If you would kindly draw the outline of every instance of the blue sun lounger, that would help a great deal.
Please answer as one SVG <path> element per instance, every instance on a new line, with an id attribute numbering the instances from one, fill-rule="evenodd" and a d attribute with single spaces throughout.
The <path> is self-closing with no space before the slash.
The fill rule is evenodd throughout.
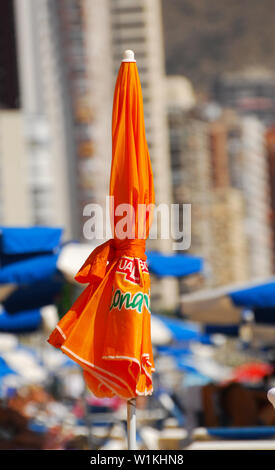
<path id="1" fill-rule="evenodd" d="M 266 439 L 275 437 L 275 426 L 255 426 L 253 427 L 227 427 L 205 428 L 207 434 L 210 438 L 214 438 L 230 440 L 247 440 Z"/>

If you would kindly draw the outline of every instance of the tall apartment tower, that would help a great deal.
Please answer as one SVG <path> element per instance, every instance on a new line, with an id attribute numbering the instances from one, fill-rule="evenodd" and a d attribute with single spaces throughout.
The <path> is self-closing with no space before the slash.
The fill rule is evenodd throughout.
<path id="1" fill-rule="evenodd" d="M 168 107 L 168 111 L 170 130 L 170 145 L 172 160 L 174 197 L 174 203 L 179 204 L 191 204 L 191 244 L 189 252 L 203 257 L 207 263 L 211 264 L 212 242 L 212 236 L 210 220 L 211 194 L 211 171 L 209 155 L 208 129 L 207 124 L 197 119 L 190 117 L 186 111 L 173 107 Z"/>
<path id="2" fill-rule="evenodd" d="M 191 284 L 194 289 L 203 285 L 212 286 L 241 281 L 247 279 L 247 267 L 246 244 L 243 219 L 243 200 L 241 192 L 231 187 L 227 149 L 227 132 L 224 123 L 219 121 L 217 117 L 211 121 L 204 116 L 195 105 L 195 101 L 189 84 L 184 80 L 167 79 L 167 109 L 169 121 L 170 137 L 170 147 L 172 159 L 173 176 L 174 202 L 179 204 L 190 203 L 192 223 L 190 252 L 203 257 L 208 267 L 204 281 L 197 279 Z M 182 290 L 187 287 L 183 283 Z"/>
<path id="3" fill-rule="evenodd" d="M 253 66 L 237 72 L 225 72 L 218 77 L 213 86 L 212 91 L 212 97 L 224 106 L 237 110 L 239 114 L 243 116 L 252 115 L 256 116 L 262 122 L 267 126 L 272 126 L 275 122 L 275 107 L 274 103 L 275 83 L 275 71 L 261 67 Z"/>
<path id="4" fill-rule="evenodd" d="M 265 136 L 265 127 L 256 116 L 250 116 L 240 117 L 233 113 L 229 113 L 227 118 L 228 136 L 228 147 L 231 177 L 231 184 L 242 192 L 245 203 L 245 219 L 246 235 L 248 243 L 249 269 L 249 273 L 251 277 L 265 277 L 270 275 L 273 270 L 272 237 L 272 232 L 270 216 L 271 206 L 271 197 L 268 162 L 266 149 Z"/>
<path id="5" fill-rule="evenodd" d="M 64 71 L 56 41 L 56 21 L 51 16 L 51 2 L 44 0 L 15 0 L 16 14 L 16 31 L 18 48 L 19 72 L 21 91 L 21 107 L 24 118 L 25 138 L 28 151 L 28 187 L 30 195 L 30 206 L 33 224 L 40 224 L 59 225 L 64 227 L 68 236 L 75 235 L 73 223 L 76 212 L 75 203 L 75 185 L 71 176 L 73 172 L 73 155 L 74 151 L 71 115 L 68 105 L 68 96 L 65 90 Z"/>
<path id="6" fill-rule="evenodd" d="M 25 140 L 24 123 L 22 111 L 14 109 L 0 109 L 0 225 L 17 225 L 26 226 L 32 223 L 31 203 L 29 191 L 27 166 L 28 162 L 28 151 Z"/>
<path id="7" fill-rule="evenodd" d="M 225 284 L 244 281 L 248 279 L 249 275 L 248 264 L 248 246 L 245 228 L 245 203 L 244 196 L 241 190 L 232 186 L 228 150 L 228 129 L 224 122 L 221 116 L 208 123 L 209 131 L 211 175 L 212 183 L 212 190 L 211 219 L 213 243 L 212 264 L 213 276 L 215 284 Z"/>
<path id="8" fill-rule="evenodd" d="M 16 29 L 14 13 L 14 6 L 13 2 L 1 2 L 0 11 L 0 52 L 1 50 L 0 59 L 0 109 L 18 109 L 20 102 L 20 92 L 19 88 L 16 39 L 15 31 Z"/>
<path id="9" fill-rule="evenodd" d="M 268 277 L 273 271 L 272 232 L 270 216 L 271 206 L 270 181 L 265 140 L 265 125 L 255 116 L 242 116 L 234 110 L 224 109 L 211 131 L 213 180 L 215 186 L 231 188 L 232 203 L 228 205 L 228 209 L 235 207 L 229 218 L 232 221 L 236 219 L 238 212 L 242 212 L 242 222 L 246 243 L 241 243 L 238 249 L 240 254 L 246 249 L 247 257 L 246 278 Z M 227 237 L 225 232 L 216 243 L 221 246 Z M 238 194 L 242 196 L 242 206 L 236 207 Z M 244 269 L 244 264 L 240 265 L 237 272 L 245 274 Z M 233 232 L 228 232 L 235 241 L 241 236 L 234 236 Z M 215 221 L 219 221 L 220 217 L 216 214 Z"/>
<path id="10" fill-rule="evenodd" d="M 64 226 L 67 237 L 81 238 L 84 220 L 82 213 L 85 204 L 95 202 L 104 204 L 103 198 L 108 190 L 106 171 L 110 149 L 107 131 L 110 127 L 106 119 L 109 115 L 111 83 L 111 64 L 108 52 L 110 42 L 108 35 L 110 28 L 106 16 L 108 12 L 106 0 L 91 2 L 87 0 L 15 0 L 16 10 L 16 24 L 21 88 L 22 92 L 22 109 L 24 116 L 29 157 L 29 182 L 31 197 L 33 223 L 44 223 Z"/>
<path id="11" fill-rule="evenodd" d="M 212 277 L 212 285 L 224 285 L 233 283 L 244 282 L 249 278 L 249 259 L 247 249 L 247 240 L 244 221 L 245 209 L 243 195 L 238 189 L 228 186 L 229 187 L 217 188 L 212 191 L 210 216 L 212 235 L 212 254 L 211 259 Z"/>
<path id="12" fill-rule="evenodd" d="M 16 40 L 16 30 L 14 8 L 13 2 L 2 2 L 0 6 L 0 224 L 8 224 L 13 225 L 17 223 L 25 226 L 31 222 L 30 203 L 28 191 L 27 170 L 28 155 L 24 135 L 24 125 L 22 112 L 20 108 L 20 95 Z"/>

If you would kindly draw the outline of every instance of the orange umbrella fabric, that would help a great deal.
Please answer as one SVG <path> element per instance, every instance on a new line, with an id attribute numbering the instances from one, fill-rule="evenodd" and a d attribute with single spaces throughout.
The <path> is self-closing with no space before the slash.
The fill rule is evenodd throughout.
<path id="1" fill-rule="evenodd" d="M 90 255 L 75 277 L 77 281 L 88 285 L 58 324 L 48 339 L 49 343 L 60 349 L 83 367 L 85 380 L 90 390 L 98 397 L 109 397 L 116 395 L 128 399 L 141 395 L 149 395 L 153 392 L 152 377 L 154 366 L 151 341 L 150 304 L 150 280 L 146 261 L 145 246 L 152 220 L 154 197 L 153 177 L 145 132 L 141 86 L 135 61 L 122 61 L 118 75 L 114 94 L 112 124 L 112 163 L 110 183 L 110 194 L 113 198 L 111 209 L 113 238 L 96 248 Z"/>

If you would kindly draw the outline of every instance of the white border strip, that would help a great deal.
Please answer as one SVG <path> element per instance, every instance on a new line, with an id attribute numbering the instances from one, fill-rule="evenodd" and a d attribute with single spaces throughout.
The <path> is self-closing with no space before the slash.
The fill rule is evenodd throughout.
<path id="1" fill-rule="evenodd" d="M 67 339 L 65 334 L 61 328 L 57 325 L 56 324 L 56 328 L 65 340 Z"/>
<path id="2" fill-rule="evenodd" d="M 91 371 L 87 366 L 91 367 L 108 375 L 114 378 L 119 381 L 126 386 L 126 389 L 134 396 L 133 392 L 127 383 L 122 379 L 114 374 L 91 363 L 85 360 L 76 354 L 64 345 L 60 345 L 62 350 L 66 351 L 81 362 L 83 363 L 83 367 L 90 375 L 94 375 L 96 379 L 108 388 L 109 388 L 111 392 L 125 399 L 117 390 L 113 388 L 118 386 L 114 381 L 103 376 L 99 372 Z M 150 379 L 152 384 L 152 379 L 151 375 L 149 375 L 144 366 L 138 359 L 125 356 L 103 356 L 102 359 L 119 360 L 129 360 L 134 362 L 138 364 L 140 369 L 141 366 L 146 376 Z M 139 396 L 147 396 L 153 394 L 153 388 L 150 390 L 146 390 L 143 392 L 141 392 L 136 389 L 135 393 Z M 60 333 L 65 340 L 66 336 L 62 329 L 56 324 L 56 328 Z M 144 353 L 141 357 L 150 357 L 148 353 Z M 129 370 L 134 380 L 136 379 Z M 152 368 L 152 372 L 156 371 Z M 148 362 L 151 367 L 151 364 L 148 360 Z M 111 383 L 113 387 L 110 384 Z"/>
<path id="3" fill-rule="evenodd" d="M 106 374 L 114 378 L 119 381 L 126 386 L 126 387 L 132 394 L 132 391 L 129 386 L 124 380 L 112 373 L 93 364 L 85 360 L 76 354 L 68 348 L 67 347 L 62 345 L 61 348 L 61 349 L 66 351 L 70 354 L 76 358 L 81 362 Z"/>

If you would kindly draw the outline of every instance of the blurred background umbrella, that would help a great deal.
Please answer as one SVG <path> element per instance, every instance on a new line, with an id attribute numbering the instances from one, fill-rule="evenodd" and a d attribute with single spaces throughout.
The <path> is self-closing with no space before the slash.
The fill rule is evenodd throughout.
<path id="1" fill-rule="evenodd" d="M 36 331 L 44 325 L 51 325 L 58 320 L 57 309 L 53 305 L 57 297 L 61 292 L 64 285 L 64 277 L 58 270 L 57 265 L 61 244 L 62 229 L 49 227 L 1 227 L 0 232 L 0 289 L 3 285 L 1 293 L 2 306 L 0 310 L 0 332 L 28 333 Z"/>
<path id="2" fill-rule="evenodd" d="M 200 291 L 193 293 L 181 296 L 181 309 L 184 316 L 188 317 L 194 321 L 199 321 L 204 323 L 223 324 L 227 324 L 231 325 L 240 323 L 242 319 L 242 311 L 249 309 L 256 312 L 256 320 L 261 323 L 261 311 L 263 314 L 263 319 L 269 317 L 273 324 L 273 310 L 275 307 L 275 282 L 274 278 L 252 281 L 246 284 L 226 286 L 219 288 Z"/>
<path id="3" fill-rule="evenodd" d="M 252 363 L 247 363 L 239 366 L 234 369 L 232 373 L 232 379 L 239 382 L 250 383 L 256 383 L 261 382 L 263 378 L 272 374 L 274 369 L 270 364 L 266 363 L 261 363 Z"/>
<path id="4" fill-rule="evenodd" d="M 159 277 L 169 276 L 178 277 L 183 277 L 191 274 L 198 273 L 203 271 L 203 259 L 192 255 L 184 254 L 164 254 L 156 252 L 147 252 L 147 260 L 149 271 L 158 276 Z"/>

